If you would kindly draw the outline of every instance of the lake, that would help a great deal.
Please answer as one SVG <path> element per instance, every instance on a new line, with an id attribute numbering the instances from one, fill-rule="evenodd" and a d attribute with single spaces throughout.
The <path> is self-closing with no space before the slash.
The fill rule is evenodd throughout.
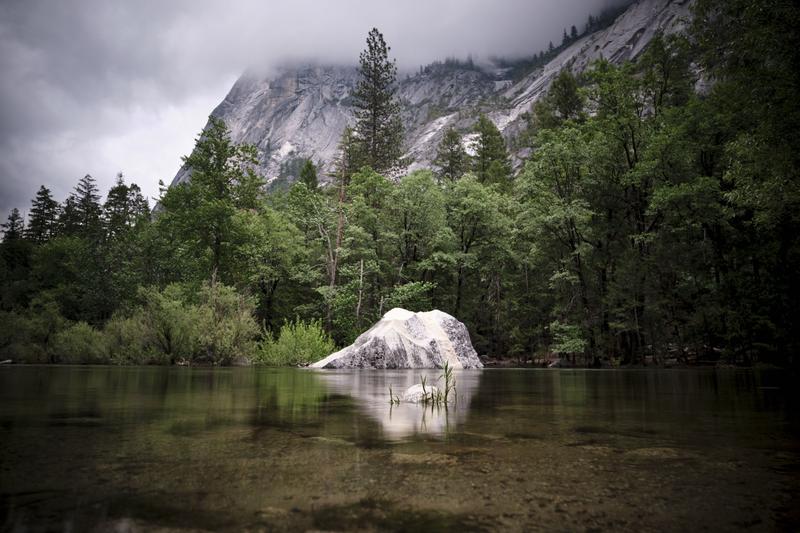
<path id="1" fill-rule="evenodd" d="M 0 529 L 10 531 L 128 531 L 180 528 L 191 530 L 459 530 L 560 530 L 564 531 L 645 530 L 800 530 L 800 418 L 796 375 L 782 371 L 719 370 L 492 370 L 456 372 L 456 401 L 446 408 L 389 404 L 388 388 L 399 394 L 423 375 L 433 384 L 438 371 L 313 371 L 305 369 L 9 366 L 0 369 Z"/>

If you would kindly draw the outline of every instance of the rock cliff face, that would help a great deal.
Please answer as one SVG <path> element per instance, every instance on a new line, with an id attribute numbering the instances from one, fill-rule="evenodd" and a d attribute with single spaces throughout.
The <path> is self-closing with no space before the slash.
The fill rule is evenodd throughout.
<path id="1" fill-rule="evenodd" d="M 397 307 L 388 312 L 366 332 L 359 336 L 353 344 L 312 365 L 313 368 L 442 368 L 446 362 L 453 369 L 483 368 L 472 345 L 466 326 L 448 314 L 437 310 L 415 313 Z"/>
<path id="2" fill-rule="evenodd" d="M 602 57 L 616 63 L 635 58 L 641 53 L 657 31 L 672 32 L 681 30 L 688 22 L 691 0 L 639 0 L 631 5 L 611 26 L 577 40 L 547 64 L 517 81 L 507 79 L 507 71 L 487 65 L 476 67 L 465 64 L 442 64 L 399 79 L 397 95 L 402 104 L 406 143 L 406 156 L 411 163 L 407 170 L 430 167 L 438 144 L 447 128 L 454 127 L 461 132 L 466 146 L 472 141 L 469 131 L 481 112 L 486 112 L 508 139 L 512 138 L 524 128 L 524 114 L 544 94 L 561 69 L 569 68 L 576 73 L 582 72 L 594 61 Z M 248 71 L 237 81 L 225 99 L 211 114 L 227 122 L 233 141 L 252 143 L 258 148 L 261 173 L 270 181 L 281 179 L 292 180 L 298 173 L 301 162 L 308 157 L 320 165 L 322 182 L 331 173 L 339 139 L 345 126 L 353 123 L 352 92 L 359 77 L 354 66 L 307 65 L 282 69 L 267 78 Z M 182 170 L 174 178 L 173 185 L 189 178 L 187 172 Z M 518 162 L 525 153 L 515 153 Z"/>

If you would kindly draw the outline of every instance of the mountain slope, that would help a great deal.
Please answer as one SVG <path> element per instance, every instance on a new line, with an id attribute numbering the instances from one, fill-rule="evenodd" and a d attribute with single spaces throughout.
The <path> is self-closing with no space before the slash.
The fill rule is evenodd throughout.
<path id="1" fill-rule="evenodd" d="M 465 145 L 470 143 L 469 131 L 481 112 L 486 112 L 508 139 L 524 128 L 523 114 L 544 94 L 561 69 L 569 68 L 575 73 L 582 72 L 594 61 L 602 57 L 616 63 L 635 58 L 640 54 L 658 31 L 671 32 L 680 31 L 688 22 L 691 0 L 640 0 L 635 2 L 607 28 L 578 39 L 545 65 L 516 82 L 507 78 L 507 69 L 475 67 L 466 63 L 436 64 L 398 82 L 397 96 L 402 103 L 408 161 L 412 161 L 408 170 L 429 167 L 444 131 L 452 126 L 463 133 Z M 346 125 L 354 123 L 351 94 L 359 77 L 354 66 L 306 65 L 301 67 L 281 68 L 272 76 L 260 76 L 252 72 L 245 73 L 235 84 L 225 99 L 211 114 L 227 122 L 233 141 L 254 144 L 259 150 L 260 170 L 269 181 L 282 178 L 293 179 L 303 159 L 310 158 L 320 165 L 322 180 L 331 173 L 340 136 Z M 188 172 L 182 168 L 173 180 L 173 184 L 188 180 Z"/>

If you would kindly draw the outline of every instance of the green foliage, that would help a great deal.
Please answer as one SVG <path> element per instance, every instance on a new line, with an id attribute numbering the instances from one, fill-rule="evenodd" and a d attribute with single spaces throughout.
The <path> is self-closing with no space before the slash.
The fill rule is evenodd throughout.
<path id="1" fill-rule="evenodd" d="M 338 158 L 336 162 L 336 173 L 337 185 L 341 187 L 342 184 L 347 185 L 351 176 L 359 170 L 362 166 L 367 157 L 364 144 L 355 130 L 349 126 L 346 126 L 342 133 L 338 147 Z"/>
<path id="2" fill-rule="evenodd" d="M 105 318 L 111 306 L 116 303 L 108 299 L 108 279 L 102 255 L 97 253 L 97 244 L 86 238 L 78 236 L 60 236 L 34 249 L 32 259 L 31 280 L 38 293 L 46 294 L 56 302 L 64 316 L 70 320 L 97 323 Z"/>
<path id="3" fill-rule="evenodd" d="M 587 343 L 584 335 L 579 326 L 562 323 L 558 321 L 555 321 L 550 324 L 550 330 L 553 337 L 553 343 L 551 347 L 552 352 L 561 355 L 569 355 L 582 354 L 587 347 Z"/>
<path id="4" fill-rule="evenodd" d="M 23 238 L 24 228 L 24 221 L 17 208 L 13 208 L 6 222 L 0 226 L 2 228 L 3 236 L 3 242 L 7 242 L 17 240 Z"/>
<path id="5" fill-rule="evenodd" d="M 107 347 L 106 338 L 101 331 L 94 328 L 85 322 L 78 322 L 55 334 L 49 347 L 52 362 L 80 364 L 104 363 L 107 359 Z"/>
<path id="6" fill-rule="evenodd" d="M 66 235 L 82 237 L 97 242 L 102 236 L 103 228 L 101 218 L 100 194 L 96 184 L 96 180 L 87 173 L 77 184 L 65 205 L 61 217 L 61 232 Z"/>
<path id="7" fill-rule="evenodd" d="M 4 232 L 4 237 L 0 247 L 0 309 L 11 309 L 27 305 L 29 299 L 31 262 L 33 251 L 31 243 L 23 238 L 24 225 L 17 209 L 13 209 L 6 223 L 2 225 Z"/>
<path id="8" fill-rule="evenodd" d="M 316 190 L 318 186 L 317 169 L 313 162 L 309 159 L 305 161 L 300 171 L 299 181 L 311 190 Z"/>
<path id="9" fill-rule="evenodd" d="M 454 181 L 460 179 L 469 167 L 469 158 L 462 144 L 461 135 L 453 128 L 449 128 L 445 133 L 437 149 L 436 157 L 433 162 L 434 166 L 438 169 L 437 173 L 437 177 L 440 182 Z"/>
<path id="10" fill-rule="evenodd" d="M 258 327 L 253 316 L 254 307 L 250 300 L 236 293 L 233 288 L 218 283 L 203 285 L 194 302 L 184 287 L 173 284 L 160 291 L 154 288 L 142 288 L 139 292 L 140 305 L 136 307 L 130 315 L 117 314 L 107 323 L 104 331 L 110 347 L 109 354 L 111 361 L 122 364 L 173 364 L 180 361 L 211 364 L 226 364 L 251 358 L 255 352 L 255 339 L 258 333 Z"/>
<path id="11" fill-rule="evenodd" d="M 56 235 L 58 229 L 57 224 L 59 205 L 52 197 L 50 189 L 42 185 L 38 191 L 30 209 L 28 226 L 25 233 L 26 238 L 35 243 L 43 243 Z"/>
<path id="12" fill-rule="evenodd" d="M 122 312 L 115 313 L 105 325 L 103 330 L 108 347 L 107 362 L 115 364 L 170 364 L 170 358 L 159 350 L 157 344 L 153 342 L 154 334 L 148 327 L 140 310 L 134 316 L 126 317 Z"/>
<path id="13" fill-rule="evenodd" d="M 569 69 L 565 67 L 552 83 L 545 97 L 536 101 L 533 108 L 534 124 L 537 129 L 555 129 L 568 120 L 580 121 L 584 119 L 584 98 L 579 89 L 578 82 Z"/>
<path id="14" fill-rule="evenodd" d="M 29 363 L 44 363 L 49 362 L 49 357 L 45 350 L 39 345 L 31 342 L 32 332 L 32 325 L 30 319 L 20 313 L 9 311 L 0 311 L 0 322 L 4 325 L 0 330 L 0 349 L 4 359 Z"/>
<path id="15" fill-rule="evenodd" d="M 447 131 L 436 155 L 437 175 L 421 170 L 392 181 L 380 172 L 396 169 L 400 142 L 393 88 L 395 69 L 379 31 L 372 30 L 362 60 L 355 130 L 345 129 L 333 187 L 318 187 L 313 163 L 305 160 L 299 181 L 287 190 L 263 195 L 263 180 L 254 174 L 255 147 L 234 145 L 223 122 L 212 118 L 186 161 L 192 179 L 165 191 L 153 221 L 137 186 L 119 180 L 102 203 L 92 177 L 86 175 L 60 207 L 44 187 L 33 201 L 28 229 L 13 210 L 0 251 L 0 348 L 16 359 L 39 362 L 59 360 L 149 364 L 187 362 L 225 364 L 255 356 L 269 364 L 303 364 L 351 341 L 390 308 L 443 309 L 466 323 L 478 353 L 529 359 L 532 354 L 564 354 L 593 365 L 605 360 L 636 364 L 669 357 L 685 361 L 771 361 L 789 365 L 800 346 L 800 322 L 794 308 L 800 297 L 800 188 L 800 112 L 795 99 L 798 80 L 797 6 L 786 1 L 698 0 L 690 35 L 656 35 L 636 63 L 597 62 L 578 80 L 565 68 L 534 111 L 536 125 L 525 133 L 534 152 L 519 174 L 513 177 L 504 138 L 486 115 L 477 120 L 475 158 L 467 158 L 456 130 Z M 608 21 L 589 20 L 587 31 Z"/>
<path id="16" fill-rule="evenodd" d="M 387 310 L 397 307 L 404 308 L 413 311 L 425 311 L 431 309 L 431 293 L 435 289 L 436 285 L 432 283 L 424 282 L 410 282 L 404 284 L 395 286 L 385 299 L 384 308 Z"/>
<path id="17" fill-rule="evenodd" d="M 140 288 L 138 297 L 140 304 L 132 316 L 132 324 L 120 325 L 121 330 L 140 330 L 142 334 L 138 339 L 132 339 L 134 343 L 133 350 L 139 342 L 146 357 L 152 357 L 173 364 L 181 360 L 191 360 L 199 351 L 199 311 L 196 306 L 186 303 L 184 287 L 173 283 L 161 291 L 154 288 Z"/>
<path id="18" fill-rule="evenodd" d="M 493 122 L 489 118 L 482 114 L 476 123 L 474 131 L 478 134 L 472 168 L 475 174 L 482 183 L 491 183 L 506 186 L 511 176 L 511 168 L 504 138 Z"/>
<path id="19" fill-rule="evenodd" d="M 367 165 L 379 172 L 391 171 L 399 166 L 399 160 L 402 154 L 403 134 L 399 103 L 394 97 L 397 70 L 395 61 L 388 58 L 389 47 L 385 43 L 383 35 L 374 27 L 369 33 L 367 39 L 367 48 L 359 55 L 359 82 L 353 94 L 356 113 L 355 133 L 361 148 L 361 156 L 360 165 Z"/>
<path id="20" fill-rule="evenodd" d="M 416 171 L 403 178 L 392 192 L 388 207 L 389 217 L 393 222 L 392 233 L 396 238 L 399 267 L 408 274 L 410 269 L 413 277 L 429 278 L 433 273 L 437 255 L 452 246 L 453 236 L 447 225 L 446 195 L 436 184 L 431 173 L 427 171 Z"/>
<path id="21" fill-rule="evenodd" d="M 118 240 L 125 236 L 139 223 L 149 218 L 149 207 L 146 199 L 142 196 L 140 188 L 135 184 L 125 185 L 122 173 L 118 173 L 115 185 L 110 189 L 103 207 L 103 216 L 106 228 L 106 240 Z"/>
<path id="22" fill-rule="evenodd" d="M 56 303 L 46 295 L 40 295 L 33 299 L 28 308 L 18 311 L 0 311 L 0 322 L 3 326 L 0 330 L 0 348 L 4 356 L 13 360 L 31 363 L 39 363 L 58 362 L 51 355 L 51 348 L 54 336 L 69 325 L 60 312 Z"/>
<path id="23" fill-rule="evenodd" d="M 267 332 L 264 339 L 259 344 L 255 359 L 255 363 L 273 366 L 304 366 L 315 362 L 334 352 L 336 348 L 332 339 L 323 329 L 319 321 L 304 322 L 298 319 L 292 322 L 284 322 L 276 339 L 271 333 Z"/>
<path id="24" fill-rule="evenodd" d="M 195 281 L 209 280 L 215 272 L 221 281 L 228 283 L 236 282 L 232 273 L 236 265 L 232 260 L 231 234 L 237 231 L 235 216 L 238 210 L 257 209 L 264 183 L 263 179 L 255 174 L 253 168 L 257 160 L 255 147 L 248 145 L 236 145 L 231 141 L 229 132 L 223 121 L 211 116 L 208 125 L 198 139 L 191 155 L 184 157 L 184 166 L 191 170 L 191 180 L 167 189 L 159 200 L 164 210 L 157 221 L 162 231 L 170 235 L 174 241 L 176 259 L 195 265 L 195 269 L 190 274 Z"/>
<path id="25" fill-rule="evenodd" d="M 200 292 L 196 329 L 198 336 L 199 350 L 193 360 L 226 365 L 236 361 L 248 362 L 255 352 L 255 339 L 260 331 L 254 317 L 254 305 L 251 299 L 239 294 L 231 287 L 212 282 L 203 286 Z"/>

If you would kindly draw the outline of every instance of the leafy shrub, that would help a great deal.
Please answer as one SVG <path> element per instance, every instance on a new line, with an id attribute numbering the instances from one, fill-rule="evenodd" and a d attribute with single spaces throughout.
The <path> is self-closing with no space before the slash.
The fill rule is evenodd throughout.
<path id="1" fill-rule="evenodd" d="M 205 284 L 200 293 L 200 305 L 198 311 L 198 336 L 199 350 L 196 359 L 222 364 L 229 364 L 237 360 L 250 360 L 256 352 L 255 338 L 260 330 L 254 318 L 254 303 L 251 299 L 237 293 L 234 288 L 218 283 Z"/>
<path id="2" fill-rule="evenodd" d="M 147 342 L 150 338 L 144 324 L 141 309 L 132 316 L 126 317 L 119 313 L 114 315 L 105 326 L 104 331 L 109 349 L 109 362 L 116 364 L 160 364 L 169 363 L 167 355 L 154 348 L 154 344 Z"/>
<path id="3" fill-rule="evenodd" d="M 162 292 L 155 288 L 140 288 L 139 293 L 140 304 L 130 316 L 115 315 L 106 325 L 105 332 L 110 347 L 111 361 L 120 364 L 173 364 L 182 360 L 220 364 L 229 364 L 237 360 L 251 358 L 256 350 L 255 339 L 259 331 L 253 315 L 254 305 L 251 300 L 238 294 L 234 288 L 218 283 L 205 284 L 197 295 L 195 302 L 190 301 L 190 292 L 180 285 L 169 285 Z"/>
<path id="4" fill-rule="evenodd" d="M 107 349 L 106 338 L 102 332 L 94 328 L 85 322 L 78 322 L 55 334 L 49 349 L 54 362 L 91 364 L 105 362 L 107 358 Z"/>
<path id="5" fill-rule="evenodd" d="M 273 366 L 289 366 L 306 365 L 317 361 L 335 351 L 336 347 L 332 339 L 323 329 L 319 321 L 314 321 L 307 323 L 299 320 L 292 322 L 285 322 L 281 328 L 277 339 L 268 331 L 260 344 L 255 363 Z"/>
<path id="6" fill-rule="evenodd" d="M 125 325 L 129 334 L 141 328 L 143 356 L 161 362 L 173 364 L 182 359 L 192 359 L 198 351 L 199 337 L 198 311 L 196 306 L 185 303 L 184 289 L 179 285 L 173 284 L 160 291 L 154 288 L 141 288 L 138 295 L 142 305 L 133 313 L 132 323 Z"/>
<path id="7" fill-rule="evenodd" d="M 110 362 L 118 364 L 173 364 L 180 360 L 190 360 L 199 352 L 199 314 L 197 306 L 185 302 L 185 291 L 180 285 L 172 284 L 161 290 L 151 287 L 141 287 L 138 292 L 139 305 L 127 316 L 120 313 L 116 314 L 107 322 L 104 331 L 109 349 Z"/>
<path id="8" fill-rule="evenodd" d="M 583 353 L 587 344 L 583 336 L 581 327 L 555 321 L 550 324 L 550 329 L 553 335 L 554 342 L 551 348 L 554 353 L 561 355 Z"/>
<path id="9" fill-rule="evenodd" d="M 12 311 L 0 312 L 0 322 L 3 326 L 0 330 L 0 359 L 10 359 L 17 362 L 32 363 L 43 363 L 52 362 L 48 353 L 48 348 L 56 333 L 64 329 L 68 323 L 60 314 L 57 304 L 50 297 L 42 296 L 34 299 L 27 310 L 21 313 Z"/>
<path id="10" fill-rule="evenodd" d="M 56 333 L 67 327 L 68 322 L 61 314 L 59 307 L 54 298 L 50 295 L 43 295 L 34 299 L 29 306 L 26 316 L 28 325 L 27 332 L 29 341 L 39 345 L 46 350 Z"/>

